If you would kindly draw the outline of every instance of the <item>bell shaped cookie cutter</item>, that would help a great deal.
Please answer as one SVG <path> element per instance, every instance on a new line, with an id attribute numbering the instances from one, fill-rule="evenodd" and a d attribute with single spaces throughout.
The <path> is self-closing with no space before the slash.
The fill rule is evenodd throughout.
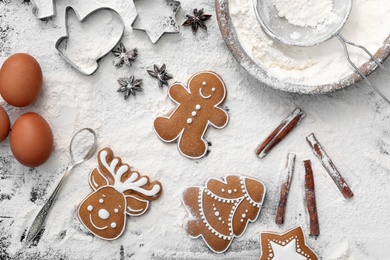
<path id="1" fill-rule="evenodd" d="M 31 0 L 32 4 L 32 11 L 35 16 L 39 19 L 46 19 L 52 17 L 56 15 L 55 7 L 55 0 Z"/>
<path id="2" fill-rule="evenodd" d="M 100 7 L 94 10 L 87 14 L 83 17 L 80 17 L 79 13 L 72 7 L 68 6 L 65 11 L 66 13 L 65 17 L 66 29 L 66 35 L 58 39 L 55 45 L 55 47 L 59 53 L 70 65 L 83 74 L 89 76 L 96 72 L 99 67 L 99 61 L 113 50 L 115 47 L 121 40 L 123 36 L 125 28 L 125 25 L 123 20 L 119 13 L 113 9 L 108 7 Z M 122 27 L 120 35 L 117 35 L 118 39 L 105 49 L 98 57 L 94 58 L 95 61 L 94 64 L 87 68 L 84 68 L 74 60 L 65 54 L 61 48 L 61 44 L 65 41 L 69 39 L 69 28 L 68 24 L 69 20 L 69 12 L 73 11 L 76 16 L 78 21 L 81 23 L 85 22 L 88 18 L 97 13 L 105 10 L 109 11 L 116 16 Z"/>

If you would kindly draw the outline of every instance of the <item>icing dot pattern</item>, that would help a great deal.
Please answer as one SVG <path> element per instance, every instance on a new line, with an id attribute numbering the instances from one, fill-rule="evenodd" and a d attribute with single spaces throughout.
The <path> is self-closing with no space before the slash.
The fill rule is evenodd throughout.
<path id="1" fill-rule="evenodd" d="M 240 180 L 241 187 L 244 194 L 238 198 L 230 199 L 221 197 L 215 194 L 206 188 L 199 189 L 198 204 L 202 221 L 211 232 L 216 236 L 225 240 L 232 240 L 235 235 L 232 227 L 233 219 L 237 208 L 240 204 L 244 200 L 248 201 L 253 207 L 260 208 L 261 204 L 254 201 L 249 196 L 245 187 L 244 179 L 242 177 Z M 215 217 L 223 224 L 225 224 L 216 206 L 216 203 L 221 203 L 230 205 L 231 208 L 227 223 L 229 232 L 229 235 L 225 235 L 221 233 L 212 226 L 207 219 L 204 212 L 204 207 L 203 203 L 205 195 L 211 198 L 217 202 L 212 204 Z M 229 194 L 237 193 L 239 191 L 236 189 L 228 189 L 227 192 Z M 241 218 L 240 222 L 244 222 L 247 215 L 245 214 L 241 214 L 242 220 Z M 221 192 L 224 193 L 225 189 L 221 188 Z M 246 208 L 245 212 L 247 213 L 250 211 Z"/>

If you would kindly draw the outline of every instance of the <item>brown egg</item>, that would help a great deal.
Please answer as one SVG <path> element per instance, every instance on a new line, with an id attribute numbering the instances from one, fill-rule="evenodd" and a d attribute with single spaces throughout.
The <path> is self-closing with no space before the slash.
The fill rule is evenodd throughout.
<path id="1" fill-rule="evenodd" d="M 53 149 L 53 136 L 51 128 L 44 118 L 35 113 L 26 113 L 19 117 L 14 124 L 11 131 L 10 140 L 10 147 L 15 158 L 22 164 L 29 167 L 36 167 L 46 162 L 49 158 Z"/>
<path id="2" fill-rule="evenodd" d="M 9 117 L 7 113 L 3 107 L 1 105 L 0 108 L 0 142 L 4 141 L 7 137 L 9 133 L 10 129 L 10 122 Z"/>
<path id="3" fill-rule="evenodd" d="M 36 100 L 39 95 L 43 82 L 42 71 L 40 65 L 33 57 L 28 54 L 22 53 L 11 55 L 4 63 L 0 71 L 0 93 L 5 101 L 9 104 L 16 107 L 23 107 L 29 105 Z"/>

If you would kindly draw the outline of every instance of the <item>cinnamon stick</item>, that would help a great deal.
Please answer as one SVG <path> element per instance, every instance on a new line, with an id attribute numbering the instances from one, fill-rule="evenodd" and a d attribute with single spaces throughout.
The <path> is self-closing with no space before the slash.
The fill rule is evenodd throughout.
<path id="1" fill-rule="evenodd" d="M 287 159 L 284 171 L 284 177 L 283 182 L 281 188 L 279 204 L 277 210 L 275 222 L 278 224 L 284 224 L 285 211 L 286 211 L 287 200 L 290 188 L 294 170 L 295 162 L 295 154 L 288 153 L 290 154 L 287 155 Z"/>
<path id="2" fill-rule="evenodd" d="M 306 139 L 308 143 L 311 147 L 313 152 L 316 156 L 321 162 L 321 163 L 335 183 L 342 194 L 346 199 L 351 199 L 354 195 L 352 191 L 330 158 L 324 150 L 321 145 L 318 141 L 313 133 L 306 137 Z"/>
<path id="3" fill-rule="evenodd" d="M 306 160 L 304 161 L 305 173 L 305 184 L 306 202 L 309 215 L 310 227 L 310 235 L 315 236 L 319 236 L 320 232 L 318 217 L 316 202 L 315 191 L 315 187 L 313 174 L 311 166 L 311 162 L 310 160 Z"/>
<path id="4" fill-rule="evenodd" d="M 264 158 L 272 148 L 276 145 L 301 122 L 302 119 L 304 118 L 305 114 L 301 109 L 297 108 L 295 108 L 293 112 L 286 118 L 282 121 L 278 127 L 265 139 L 265 141 L 258 146 L 255 151 L 259 158 Z"/>

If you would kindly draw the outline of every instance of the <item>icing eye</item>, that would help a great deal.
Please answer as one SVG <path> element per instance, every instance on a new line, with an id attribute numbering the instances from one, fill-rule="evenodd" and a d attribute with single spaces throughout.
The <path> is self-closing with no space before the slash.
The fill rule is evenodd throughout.
<path id="1" fill-rule="evenodd" d="M 93 206 L 91 205 L 90 204 L 87 208 L 87 210 L 91 212 L 93 210 Z"/>
<path id="2" fill-rule="evenodd" d="M 115 213 L 118 213 L 119 211 L 116 207 L 114 210 Z"/>
<path id="3" fill-rule="evenodd" d="M 211 89 L 213 93 L 214 92 L 217 90 L 214 88 Z"/>
<path id="4" fill-rule="evenodd" d="M 116 228 L 117 226 L 118 225 L 114 222 L 112 222 L 110 226 L 112 227 L 110 228 Z"/>
<path id="5" fill-rule="evenodd" d="M 99 199 L 99 203 L 101 204 L 105 201 L 102 199 L 103 198 Z"/>
<path id="6" fill-rule="evenodd" d="M 202 85 L 205 86 L 206 86 L 206 82 L 203 82 Z"/>

